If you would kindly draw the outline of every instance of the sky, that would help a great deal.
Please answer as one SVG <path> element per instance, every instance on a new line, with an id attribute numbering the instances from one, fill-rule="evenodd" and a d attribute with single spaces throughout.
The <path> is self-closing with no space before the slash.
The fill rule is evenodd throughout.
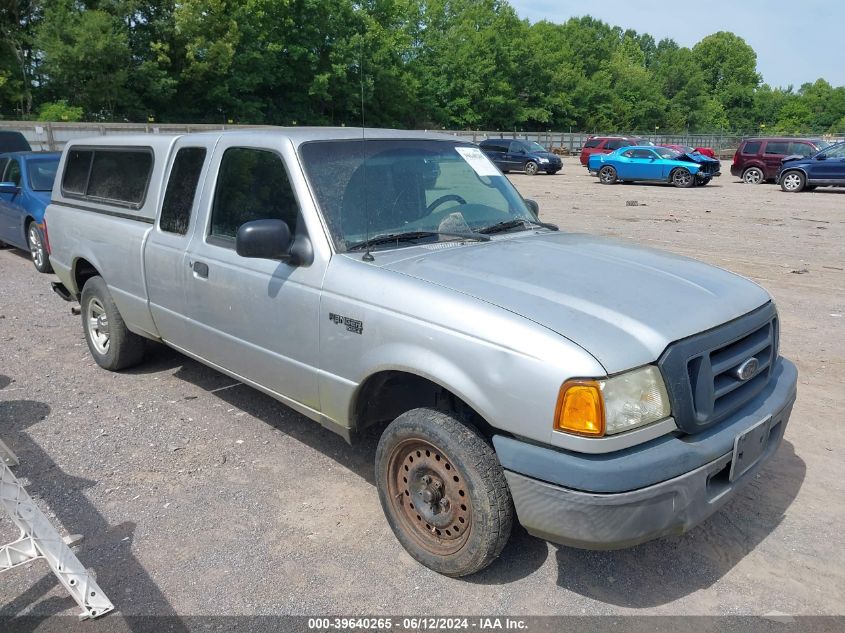
<path id="1" fill-rule="evenodd" d="M 668 36 L 683 46 L 691 47 L 707 35 L 720 31 L 730 31 L 742 37 L 756 50 L 759 71 L 768 85 L 784 87 L 792 85 L 797 89 L 801 84 L 823 78 L 835 86 L 845 85 L 845 28 L 845 0 L 712 0 L 675 3 L 659 0 L 509 0 L 520 17 L 534 22 L 545 19 L 560 24 L 571 17 L 590 15 L 612 25 L 651 34 L 658 41 Z"/>

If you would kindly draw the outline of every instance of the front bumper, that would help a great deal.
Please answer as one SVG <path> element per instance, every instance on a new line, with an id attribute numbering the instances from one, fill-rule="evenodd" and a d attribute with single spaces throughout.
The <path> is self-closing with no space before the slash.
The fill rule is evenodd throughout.
<path id="1" fill-rule="evenodd" d="M 586 549 L 615 549 L 628 547 L 663 536 L 683 533 L 706 519 L 726 503 L 776 452 L 781 442 L 796 396 L 797 372 L 790 361 L 779 359 L 783 366 L 772 381 L 778 383 L 735 416 L 749 422 L 739 424 L 733 419 L 726 421 L 722 431 L 710 435 L 705 442 L 732 446 L 734 438 L 768 415 L 772 418 L 765 448 L 753 466 L 731 482 L 730 477 L 733 451 L 729 449 L 719 456 L 673 477 L 635 489 L 625 489 L 623 481 L 647 481 L 660 466 L 646 459 L 631 460 L 630 450 L 616 460 L 612 455 L 600 463 L 606 468 L 595 469 L 597 456 L 555 451 L 520 442 L 525 448 L 524 454 L 513 444 L 516 440 L 496 435 L 494 442 L 503 464 L 519 520 L 529 533 L 553 542 Z M 559 485 L 562 475 L 551 471 L 573 465 L 573 458 L 587 461 L 594 477 L 605 477 L 623 487 L 621 492 L 591 492 Z M 661 442 L 658 437 L 656 447 L 670 463 L 675 457 L 688 463 L 689 454 L 684 454 L 685 438 L 677 438 Z M 525 458 L 529 455 L 533 466 L 519 472 L 508 466 L 530 463 Z M 539 468 L 549 474 L 538 479 Z M 558 463 L 549 458 L 553 454 L 560 455 Z M 538 450 L 547 453 L 540 462 Z M 685 436 L 694 445 L 696 436 Z"/>

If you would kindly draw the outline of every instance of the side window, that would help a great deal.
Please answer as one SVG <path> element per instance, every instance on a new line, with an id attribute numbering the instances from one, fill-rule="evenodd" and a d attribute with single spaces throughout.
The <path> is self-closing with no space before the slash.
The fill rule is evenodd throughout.
<path id="1" fill-rule="evenodd" d="M 815 153 L 813 146 L 807 143 L 797 142 L 790 143 L 789 152 L 790 155 L 799 155 L 805 157 L 810 156 Z"/>
<path id="2" fill-rule="evenodd" d="M 21 172 L 20 165 L 18 161 L 14 159 L 10 159 L 5 175 L 5 182 L 9 182 L 13 183 L 18 186 L 20 185 L 21 181 Z"/>
<path id="3" fill-rule="evenodd" d="M 657 156 L 650 150 L 641 149 L 639 150 L 632 150 L 636 158 L 648 159 L 657 158 Z"/>
<path id="4" fill-rule="evenodd" d="M 588 139 L 584 145 L 584 148 L 594 148 L 598 147 L 600 143 L 600 139 Z"/>
<path id="5" fill-rule="evenodd" d="M 525 149 L 524 145 L 518 141 L 512 141 L 510 144 L 510 150 L 509 148 L 510 153 L 519 153 L 524 151 Z"/>
<path id="6" fill-rule="evenodd" d="M 9 159 L 7 158 L 0 158 L 0 181 L 5 182 L 6 182 L 4 178 L 3 177 L 5 168 L 8 163 Z"/>
<path id="7" fill-rule="evenodd" d="M 164 197 L 159 226 L 161 230 L 181 235 L 185 235 L 188 229 L 193 208 L 200 176 L 206 156 L 206 148 L 184 147 L 177 152 L 171 171 Z"/>
<path id="8" fill-rule="evenodd" d="M 759 153 L 761 146 L 761 142 L 749 142 L 744 145 L 741 151 L 742 154 L 749 155 L 755 155 Z"/>
<path id="9" fill-rule="evenodd" d="M 790 143 L 786 142 L 770 142 L 772 141 L 766 143 L 765 154 L 768 155 L 786 155 L 789 153 L 789 149 Z"/>
<path id="10" fill-rule="evenodd" d="M 615 150 L 623 147 L 627 144 L 622 141 L 617 139 L 611 139 L 606 142 L 604 148 L 610 150 Z"/>
<path id="11" fill-rule="evenodd" d="M 299 210 L 282 158 L 273 151 L 248 148 L 230 148 L 225 151 L 221 162 L 212 210 L 210 236 L 233 241 L 241 224 L 260 219 L 281 219 L 287 223 L 292 233 L 296 232 Z"/>
<path id="12" fill-rule="evenodd" d="M 635 150 L 629 150 L 621 154 L 625 157 L 629 158 L 633 158 L 638 157 Z"/>
<path id="13" fill-rule="evenodd" d="M 62 188 L 63 194 L 75 197 L 92 198 L 99 202 L 104 200 L 126 206 L 138 208 L 145 199 L 153 164 L 152 150 L 144 148 L 132 149 L 110 148 L 72 149 L 68 154 L 62 179 Z"/>

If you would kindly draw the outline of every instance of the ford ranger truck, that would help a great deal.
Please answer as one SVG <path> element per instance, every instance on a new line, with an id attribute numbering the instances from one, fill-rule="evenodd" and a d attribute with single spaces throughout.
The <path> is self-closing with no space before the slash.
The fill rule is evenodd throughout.
<path id="1" fill-rule="evenodd" d="M 95 362 L 114 372 L 142 362 L 146 340 L 159 341 L 272 397 L 351 441 L 368 426 L 382 430 L 375 459 L 375 481 L 387 521 L 401 544 L 419 563 L 449 576 L 478 572 L 497 558 L 508 540 L 514 515 L 531 534 L 560 544 L 589 549 L 622 548 L 691 529 L 723 506 L 777 452 L 796 396 L 797 368 L 778 354 L 779 319 L 770 294 L 747 279 L 694 260 L 616 240 L 567 232 L 540 220 L 536 203 L 525 199 L 475 145 L 450 136 L 405 131 L 315 128 L 273 129 L 181 135 L 142 135 L 73 140 L 65 146 L 47 214 L 58 293 L 80 302 L 84 336 Z"/>

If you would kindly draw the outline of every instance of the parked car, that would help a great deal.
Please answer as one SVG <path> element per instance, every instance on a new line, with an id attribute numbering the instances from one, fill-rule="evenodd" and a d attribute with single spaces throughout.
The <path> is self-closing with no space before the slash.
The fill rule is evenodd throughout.
<path id="1" fill-rule="evenodd" d="M 351 441 L 370 426 L 381 429 L 373 476 L 388 524 L 411 556 L 440 573 L 457 577 L 479 571 L 496 559 L 510 536 L 513 512 L 530 533 L 555 542 L 590 549 L 620 548 L 690 529 L 720 508 L 751 480 L 759 487 L 773 484 L 755 474 L 778 450 L 796 394 L 797 368 L 778 354 L 779 320 L 771 295 L 749 280 L 701 262 L 615 240 L 564 232 L 537 219 L 536 204 L 525 200 L 477 146 L 451 136 L 392 130 L 369 130 L 365 142 L 353 128 L 306 128 L 97 138 L 69 141 L 62 155 L 53 200 L 47 210 L 57 293 L 81 301 L 81 325 L 92 357 L 102 367 L 116 372 L 143 361 L 145 338 L 160 341 L 266 393 Z"/>
<path id="2" fill-rule="evenodd" d="M 708 184 L 712 178 L 721 175 L 719 161 L 702 155 L 696 152 L 684 153 L 664 147 L 635 147 L 621 148 L 609 154 L 595 154 L 590 156 L 588 167 L 590 173 L 598 177 L 602 184 L 613 184 L 619 182 L 649 181 L 670 183 L 677 187 L 682 188 Z"/>
<path id="3" fill-rule="evenodd" d="M 731 168 L 731 174 L 742 179 L 746 184 L 758 184 L 776 179 L 780 170 L 782 160 L 788 156 L 795 155 L 804 157 L 813 155 L 831 143 L 820 140 L 789 138 L 749 138 L 742 141 L 735 154 Z"/>
<path id="4" fill-rule="evenodd" d="M 510 171 L 523 171 L 528 175 L 534 175 L 541 171 L 554 175 L 562 169 L 563 165 L 560 157 L 548 151 L 538 143 L 524 139 L 486 139 L 478 143 L 481 149 L 504 174 Z"/>
<path id="5" fill-rule="evenodd" d="M 15 152 L 0 155 L 0 245 L 5 243 L 30 252 L 33 263 L 38 271 L 44 273 L 52 272 L 47 246 L 48 235 L 44 215 L 45 210 L 49 202 L 59 160 L 61 153 Z"/>
<path id="6" fill-rule="evenodd" d="M 805 190 L 812 190 L 819 186 L 845 186 L 845 143 L 839 143 L 828 147 L 810 157 L 788 157 L 783 160 L 778 179 L 782 189 L 787 192 L 799 192 Z"/>
<path id="7" fill-rule="evenodd" d="M 0 130 L 0 154 L 5 153 L 12 152 L 31 151 L 32 149 L 30 145 L 22 133 L 17 131 L 4 130 Z"/>
<path id="8" fill-rule="evenodd" d="M 717 158 L 715 151 L 711 148 L 703 147 L 695 147 L 673 144 L 665 144 L 660 146 L 675 150 L 682 153 L 691 153 L 696 152 L 711 158 Z"/>
<path id="9" fill-rule="evenodd" d="M 580 162 L 582 166 L 588 167 L 589 157 L 595 154 L 608 154 L 621 148 L 635 146 L 654 146 L 652 142 L 642 138 L 634 137 L 590 137 L 585 143 L 580 154 Z"/>

